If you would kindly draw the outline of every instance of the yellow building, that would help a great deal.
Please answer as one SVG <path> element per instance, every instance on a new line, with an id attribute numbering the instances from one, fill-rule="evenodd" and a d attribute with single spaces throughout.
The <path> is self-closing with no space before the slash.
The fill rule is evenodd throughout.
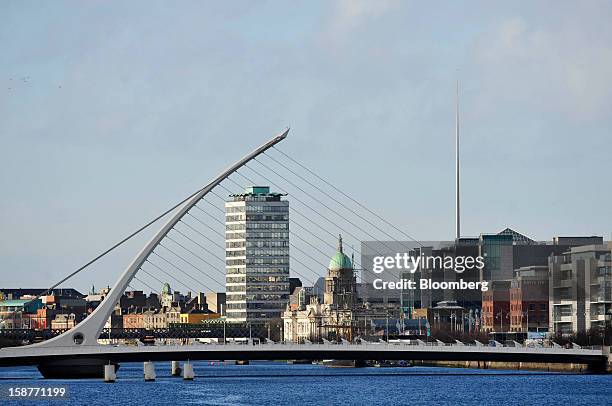
<path id="1" fill-rule="evenodd" d="M 220 314 L 210 312 L 195 310 L 189 312 L 180 314 L 180 324 L 199 324 L 206 320 L 215 319 L 220 318 Z"/>

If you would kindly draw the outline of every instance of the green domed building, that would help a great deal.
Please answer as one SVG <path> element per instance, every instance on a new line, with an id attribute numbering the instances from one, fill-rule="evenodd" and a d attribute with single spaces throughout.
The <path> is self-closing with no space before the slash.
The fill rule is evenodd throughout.
<path id="1" fill-rule="evenodd" d="M 327 275 L 325 279 L 324 304 L 339 308 L 351 308 L 355 305 L 357 301 L 356 278 L 353 271 L 353 262 L 343 251 L 342 238 L 340 234 L 338 241 L 338 247 L 337 251 L 331 258 L 329 263 Z"/>

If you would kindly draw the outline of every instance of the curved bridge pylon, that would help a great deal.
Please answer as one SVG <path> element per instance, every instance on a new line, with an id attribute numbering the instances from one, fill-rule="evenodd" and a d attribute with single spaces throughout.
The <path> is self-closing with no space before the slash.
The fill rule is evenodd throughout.
<path id="1" fill-rule="evenodd" d="M 112 287 L 109 293 L 96 309 L 85 319 L 73 328 L 56 337 L 43 342 L 20 347 L 24 349 L 35 347 L 39 348 L 95 346 L 99 345 L 98 340 L 106 322 L 111 315 L 117 303 L 140 268 L 155 249 L 173 228 L 199 201 L 224 180 L 243 166 L 286 138 L 289 128 L 257 148 L 235 163 L 188 199 L 148 242 L 132 261 Z"/>

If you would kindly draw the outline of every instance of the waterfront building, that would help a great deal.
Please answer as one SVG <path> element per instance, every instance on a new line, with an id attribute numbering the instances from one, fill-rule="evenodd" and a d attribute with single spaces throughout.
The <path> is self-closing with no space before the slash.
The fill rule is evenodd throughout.
<path id="1" fill-rule="evenodd" d="M 288 303 L 289 297 L 289 202 L 282 199 L 283 194 L 270 192 L 269 186 L 253 186 L 246 188 L 245 193 L 230 195 L 230 200 L 225 203 L 226 217 L 226 312 L 228 322 L 265 322 L 271 319 L 278 319 Z"/>
<path id="2" fill-rule="evenodd" d="M 574 247 L 562 254 L 549 259 L 549 294 L 550 298 L 549 315 L 549 323 L 551 332 L 565 334 L 603 328 L 611 325 L 612 315 L 612 243 L 599 244 Z"/>
<path id="3" fill-rule="evenodd" d="M 144 316 L 144 312 L 139 312 L 136 310 L 131 313 L 127 313 L 122 315 L 123 319 L 123 328 L 128 329 L 140 329 L 145 327 Z"/>
<path id="4" fill-rule="evenodd" d="M 28 314 L 35 314 L 38 309 L 42 308 L 43 305 L 40 299 L 35 300 L 27 299 L 6 299 L 0 302 L 0 329 L 15 329 L 30 328 Z"/>
<path id="5" fill-rule="evenodd" d="M 520 332 L 535 331 L 548 331 L 548 325 L 549 283 L 548 270 L 548 266 L 527 266 L 515 270 L 515 277 L 511 280 L 510 293 L 510 331 Z"/>
<path id="6" fill-rule="evenodd" d="M 184 312 L 180 314 L 180 324 L 199 324 L 206 320 L 217 319 L 221 317 L 221 315 L 207 310 L 191 309 L 190 311 Z"/>
<path id="7" fill-rule="evenodd" d="M 57 310 L 43 307 L 36 310 L 37 313 L 29 314 L 29 325 L 31 329 L 42 330 L 51 328 L 51 322 L 55 317 L 58 313 Z"/>
<path id="8" fill-rule="evenodd" d="M 486 332 L 502 332 L 510 330 L 510 320 L 509 316 L 510 310 L 510 298 L 509 294 L 511 282 L 509 279 L 508 281 L 493 281 L 489 283 L 488 290 L 482 293 L 482 329 Z"/>
<path id="9" fill-rule="evenodd" d="M 548 256 L 553 255 L 559 255 L 574 246 L 603 243 L 603 238 L 595 236 L 575 237 L 554 237 L 552 242 L 538 242 L 509 228 L 507 228 L 496 234 L 481 234 L 479 238 L 479 255 L 484 258 L 485 265 L 481 272 L 480 281 L 512 280 L 514 270 L 526 266 L 548 266 Z"/>
<path id="10" fill-rule="evenodd" d="M 51 329 L 69 329 L 75 327 L 78 322 L 76 318 L 75 314 L 57 314 L 51 322 Z"/>
<path id="11" fill-rule="evenodd" d="M 310 287 L 298 287 L 293 292 L 297 295 L 294 306 L 287 304 L 286 311 L 282 314 L 283 324 L 283 336 L 285 341 L 294 342 L 329 340 L 339 340 L 344 339 L 350 341 L 359 336 L 363 337 L 372 335 L 376 325 L 375 321 L 387 321 L 399 317 L 398 307 L 394 313 L 385 307 L 372 307 L 367 303 L 360 301 L 358 297 L 356 278 L 352 260 L 344 252 L 341 236 L 338 242 L 338 249 L 334 256 L 330 259 L 323 285 L 323 303 Z"/>
<path id="12" fill-rule="evenodd" d="M 154 329 L 162 329 L 168 327 L 167 318 L 167 314 L 161 310 L 157 309 L 158 310 L 151 310 L 145 311 L 143 316 L 144 322 L 144 328 L 149 330 Z M 180 314 L 179 319 L 180 321 Z"/>

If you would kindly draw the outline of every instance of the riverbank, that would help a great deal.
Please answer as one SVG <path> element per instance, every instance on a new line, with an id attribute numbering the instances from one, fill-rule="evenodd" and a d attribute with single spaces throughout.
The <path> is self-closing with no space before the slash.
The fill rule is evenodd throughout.
<path id="1" fill-rule="evenodd" d="M 517 370 L 533 371 L 554 372 L 583 373 L 591 372 L 587 364 L 566 364 L 544 363 L 522 362 L 508 362 L 486 361 L 413 361 L 413 365 L 417 366 L 436 367 L 458 368 L 481 369 Z"/>

